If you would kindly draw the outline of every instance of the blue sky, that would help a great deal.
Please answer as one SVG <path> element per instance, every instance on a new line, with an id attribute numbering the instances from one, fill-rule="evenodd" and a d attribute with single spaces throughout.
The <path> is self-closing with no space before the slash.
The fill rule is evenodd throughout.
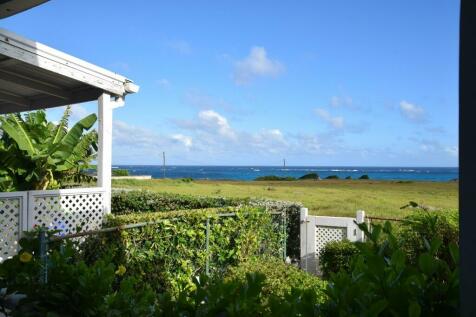
<path id="1" fill-rule="evenodd" d="M 443 166 L 457 166 L 458 138 L 458 39 L 459 5 L 457 1 L 234 1 L 53 1 L 0 22 L 3 27 L 131 78 L 141 87 L 140 92 L 127 98 L 125 107 L 114 111 L 113 163 L 118 164 L 161 164 L 162 150 L 167 153 L 169 164 L 238 165 L 279 165 L 285 156 L 289 165 Z M 76 118 L 96 110 L 96 104 L 74 106 Z M 61 108 L 48 111 L 52 119 L 58 118 Z"/>

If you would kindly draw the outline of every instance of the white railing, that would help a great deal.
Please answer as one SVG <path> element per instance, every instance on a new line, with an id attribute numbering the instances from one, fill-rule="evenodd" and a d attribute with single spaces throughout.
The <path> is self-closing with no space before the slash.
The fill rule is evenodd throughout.
<path id="1" fill-rule="evenodd" d="M 364 223 L 365 219 L 365 215 L 364 211 L 357 211 L 356 218 L 344 217 L 309 216 L 307 208 L 302 208 L 300 218 L 301 223 L 300 228 L 300 238 L 301 268 L 308 272 L 315 274 L 319 274 L 319 256 L 321 251 L 328 242 L 345 240 L 354 241 L 364 241 L 364 234 L 359 228 L 356 223 Z"/>
<path id="2" fill-rule="evenodd" d="M 30 230 L 36 226 L 44 226 L 50 229 L 61 230 L 62 234 L 75 233 L 79 227 L 82 231 L 99 229 L 103 221 L 106 209 L 107 201 L 107 197 L 106 190 L 102 188 L 77 188 L 73 189 L 68 189 L 37 191 L 32 191 L 0 193 L 0 262 L 16 253 L 22 232 Z"/>

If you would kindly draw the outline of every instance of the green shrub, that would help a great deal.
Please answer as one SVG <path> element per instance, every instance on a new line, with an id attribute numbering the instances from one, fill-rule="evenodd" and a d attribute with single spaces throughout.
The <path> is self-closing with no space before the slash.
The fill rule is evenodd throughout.
<path id="1" fill-rule="evenodd" d="M 349 180 L 353 179 L 352 178 L 351 176 L 348 176 L 344 179 Z"/>
<path id="2" fill-rule="evenodd" d="M 218 208 L 232 206 L 248 205 L 256 207 L 263 207 L 268 211 L 273 212 L 284 213 L 286 217 L 287 237 L 288 237 L 286 247 L 288 256 L 295 260 L 299 259 L 300 255 L 300 232 L 299 228 L 300 222 L 300 210 L 303 206 L 299 203 L 261 199 L 246 199 L 234 198 L 212 197 L 202 197 L 145 191 L 119 191 L 112 194 L 112 213 L 117 215 L 146 212 L 165 211 L 169 212 L 175 210 L 214 208 Z"/>
<path id="3" fill-rule="evenodd" d="M 113 216 L 108 221 L 108 226 L 115 226 L 133 223 L 156 222 L 155 224 L 121 231 L 93 238 L 84 243 L 84 256 L 91 263 L 101 257 L 111 257 L 114 263 L 121 264 L 127 268 L 127 276 L 134 276 L 149 284 L 157 291 L 170 290 L 174 292 L 192 285 L 192 277 L 205 272 L 207 260 L 209 258 L 209 270 L 212 275 L 223 273 L 229 265 L 234 265 L 251 256 L 262 254 L 264 255 L 282 257 L 284 244 L 284 230 L 280 215 L 272 215 L 263 208 L 253 207 L 181 211 L 162 213 L 139 213 Z M 206 226 L 207 218 L 209 219 L 209 247 L 207 252 Z M 232 213 L 236 215 L 221 218 L 217 213 Z"/>
<path id="4" fill-rule="evenodd" d="M 459 271 L 458 266 L 459 256 L 457 246 L 453 243 L 446 245 L 436 237 L 427 242 L 425 251 L 419 254 L 414 264 L 410 261 L 403 250 L 388 221 L 384 226 L 378 225 L 373 226 L 370 233 L 364 224 L 359 225 L 366 235 L 368 242 L 357 244 L 359 252 L 355 260 L 351 262 L 351 273 L 341 271 L 336 274 L 331 273 L 331 277 L 326 292 L 328 299 L 322 307 L 323 316 L 458 316 L 459 296 Z M 449 262 L 439 259 L 437 255 L 440 251 L 451 255 Z"/>
<path id="5" fill-rule="evenodd" d="M 272 175 L 267 175 L 269 176 L 263 176 L 255 178 L 255 181 L 292 181 L 297 179 L 294 177 L 284 177 Z"/>
<path id="6" fill-rule="evenodd" d="M 126 169 L 112 169 L 112 176 L 129 176 L 129 171 Z"/>
<path id="7" fill-rule="evenodd" d="M 330 175 L 325 178 L 327 179 L 339 179 L 339 176 L 337 175 Z"/>
<path id="8" fill-rule="evenodd" d="M 165 211 L 189 209 L 195 209 L 221 207 L 232 206 L 237 206 L 248 201 L 245 199 L 214 197 L 201 197 L 166 193 L 162 193 L 146 191 L 121 191 L 119 192 L 113 192 L 111 200 L 111 211 L 115 214 L 126 214 L 136 212 L 148 212 Z"/>
<path id="9" fill-rule="evenodd" d="M 358 178 L 362 180 L 367 180 L 371 178 L 366 174 L 363 175 Z"/>
<path id="10" fill-rule="evenodd" d="M 281 259 L 273 258 L 253 257 L 241 263 L 237 266 L 230 268 L 225 277 L 225 281 L 236 279 L 245 282 L 247 273 L 258 273 L 266 276 L 263 286 L 262 295 L 267 298 L 274 296 L 284 299 L 285 295 L 290 293 L 294 289 L 308 289 L 314 291 L 321 299 L 320 303 L 324 301 L 324 295 L 323 291 L 326 287 L 326 283 L 316 276 L 310 274 L 292 265 L 284 263 Z"/>
<path id="11" fill-rule="evenodd" d="M 358 254 L 358 249 L 354 243 L 347 240 L 341 241 L 334 241 L 327 243 L 321 252 L 319 256 L 319 262 L 320 268 L 324 277 L 329 277 L 331 273 L 336 273 L 342 270 L 346 272 L 349 272 L 352 259 Z"/>
<path id="12" fill-rule="evenodd" d="M 298 178 L 301 180 L 305 180 L 310 179 L 315 180 L 319 179 L 319 175 L 316 173 L 309 173 L 304 175 Z"/>
<path id="13" fill-rule="evenodd" d="M 459 214 L 457 210 L 450 210 L 430 211 L 418 210 L 413 214 L 406 217 L 399 228 L 399 240 L 402 247 L 411 262 L 415 263 L 419 255 L 427 249 L 426 242 L 436 238 L 442 241 L 443 245 L 447 245 L 452 244 L 459 245 Z M 443 248 L 438 251 L 437 256 L 449 264 L 451 261 L 451 256 L 447 248 Z"/>
<path id="14" fill-rule="evenodd" d="M 82 261 L 78 260 L 77 245 L 70 242 L 62 243 L 53 243 L 54 247 L 49 249 L 47 279 L 46 283 L 40 282 L 40 277 L 42 262 L 39 257 L 37 231 L 21 239 L 20 244 L 21 249 L 18 254 L 0 264 L 0 289 L 4 289 L 5 293 L 0 295 L 0 311 L 4 311 L 2 304 L 8 296 L 19 294 L 25 296 L 13 310 L 10 316 L 136 316 L 151 316 L 155 298 L 150 288 L 141 286 L 132 278 L 123 279 L 120 271 L 116 270 L 116 266 L 105 258 L 89 265 Z"/>
<path id="15" fill-rule="evenodd" d="M 159 316 L 288 316 L 320 316 L 320 304 L 324 298 L 321 289 L 324 284 L 308 275 L 310 288 L 301 288 L 284 289 L 284 285 L 280 284 L 282 288 L 278 289 L 283 292 L 276 293 L 272 289 L 274 281 L 273 277 L 250 268 L 250 270 L 242 270 L 238 276 L 232 276 L 224 279 L 210 278 L 203 276 L 194 279 L 194 287 L 175 297 L 165 294 L 159 297 Z M 289 267 L 281 263 L 277 266 L 276 273 L 286 274 Z"/>

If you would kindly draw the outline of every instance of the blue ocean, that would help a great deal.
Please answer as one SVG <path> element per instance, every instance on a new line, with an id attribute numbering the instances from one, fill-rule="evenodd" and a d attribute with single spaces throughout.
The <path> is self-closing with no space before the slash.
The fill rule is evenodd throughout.
<path id="1" fill-rule="evenodd" d="M 131 175 L 150 175 L 154 178 L 164 178 L 164 173 L 166 178 L 185 178 L 219 180 L 253 180 L 258 177 L 262 176 L 273 175 L 285 177 L 288 176 L 297 178 L 309 173 L 316 173 L 322 178 L 332 175 L 336 175 L 340 178 L 345 178 L 349 176 L 356 179 L 365 174 L 371 179 L 380 180 L 398 180 L 421 181 L 449 181 L 459 178 L 459 171 L 457 167 L 345 167 L 332 166 L 326 167 L 304 166 L 237 166 L 166 166 L 165 169 L 161 166 L 155 165 L 117 165 L 112 168 L 118 168 L 127 169 Z"/>

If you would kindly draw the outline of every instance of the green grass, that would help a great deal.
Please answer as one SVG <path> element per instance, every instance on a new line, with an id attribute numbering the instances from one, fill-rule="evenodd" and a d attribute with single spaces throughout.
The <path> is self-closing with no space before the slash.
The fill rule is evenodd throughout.
<path id="1" fill-rule="evenodd" d="M 365 210 L 368 215 L 386 217 L 402 217 L 411 213 L 412 209 L 399 209 L 410 201 L 440 209 L 458 209 L 458 182 L 406 182 L 363 180 L 278 181 L 199 181 L 185 182 L 179 179 L 168 179 L 162 180 L 154 179 L 152 180 L 113 180 L 113 188 L 124 188 L 145 189 L 154 191 L 209 196 L 248 197 L 267 198 L 300 202 L 309 209 L 310 214 L 336 216 L 355 216 L 355 212 L 360 209 Z"/>

